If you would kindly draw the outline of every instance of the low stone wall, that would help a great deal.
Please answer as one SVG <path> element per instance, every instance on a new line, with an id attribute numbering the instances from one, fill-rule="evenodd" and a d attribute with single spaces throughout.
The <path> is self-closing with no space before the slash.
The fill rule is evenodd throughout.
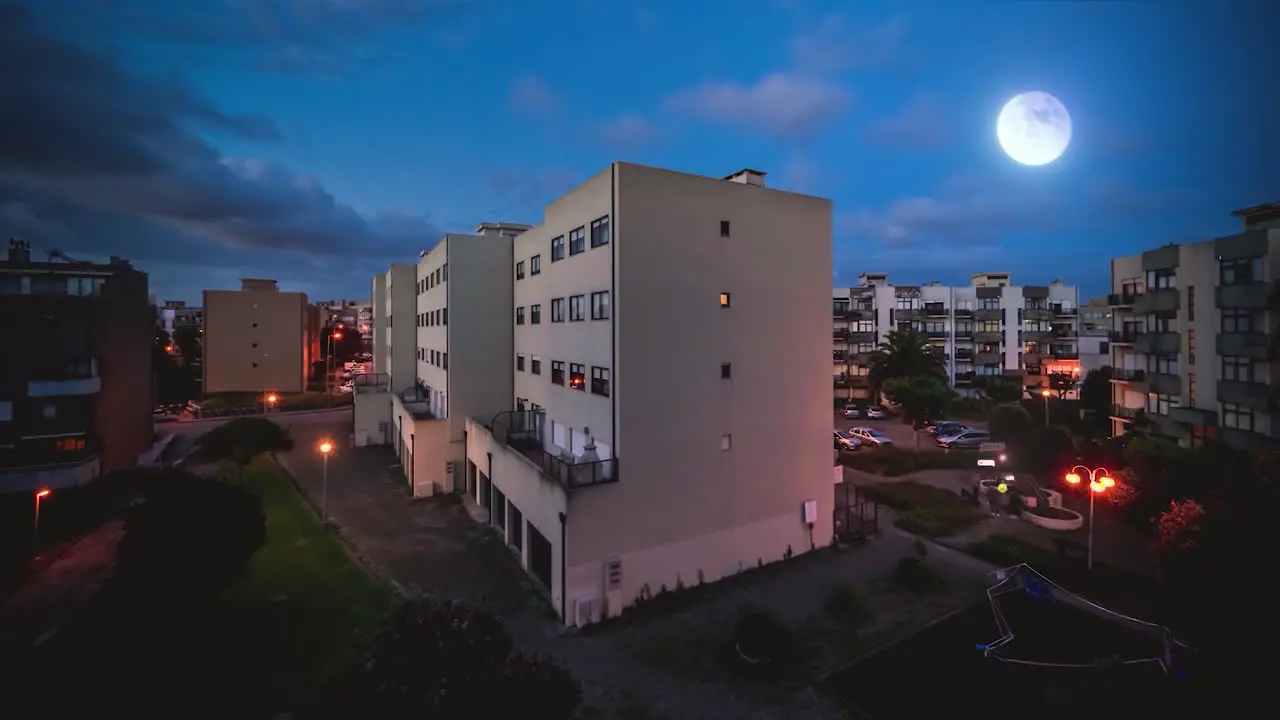
<path id="1" fill-rule="evenodd" d="M 1084 520 L 1082 515 L 1072 510 L 1058 508 L 1062 512 L 1068 514 L 1072 517 L 1062 518 L 1053 518 L 1036 514 L 1029 510 L 1021 510 L 1020 517 L 1040 527 L 1050 530 L 1064 532 L 1078 530 L 1083 526 Z"/>

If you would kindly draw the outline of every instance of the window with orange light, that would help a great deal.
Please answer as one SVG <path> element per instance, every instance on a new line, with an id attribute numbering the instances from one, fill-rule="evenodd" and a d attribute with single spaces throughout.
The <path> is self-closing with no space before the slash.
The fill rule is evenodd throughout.
<path id="1" fill-rule="evenodd" d="M 59 452 L 72 452 L 84 450 L 86 446 L 84 437 L 78 438 L 61 438 L 57 440 L 56 447 Z"/>

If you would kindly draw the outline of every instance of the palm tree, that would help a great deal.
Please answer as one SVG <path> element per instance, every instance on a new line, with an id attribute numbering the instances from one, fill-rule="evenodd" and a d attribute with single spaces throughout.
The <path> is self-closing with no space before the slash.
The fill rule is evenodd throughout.
<path id="1" fill-rule="evenodd" d="M 871 357 L 868 378 L 873 398 L 879 399 L 885 384 L 891 379 L 904 378 L 933 377 L 946 380 L 946 368 L 941 355 L 929 342 L 926 334 L 913 330 L 894 330 L 889 333 L 885 341 L 879 344 Z"/>

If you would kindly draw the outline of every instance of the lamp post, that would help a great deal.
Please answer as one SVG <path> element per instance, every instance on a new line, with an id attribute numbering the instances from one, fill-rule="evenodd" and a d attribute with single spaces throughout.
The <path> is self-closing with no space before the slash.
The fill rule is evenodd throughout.
<path id="1" fill-rule="evenodd" d="M 51 491 L 48 489 L 40 489 L 34 495 L 34 510 L 33 533 L 33 538 L 38 546 L 40 514 L 41 503 L 42 499 L 50 495 Z"/>
<path id="2" fill-rule="evenodd" d="M 264 396 L 264 402 L 263 404 L 264 410 L 265 415 L 276 402 L 278 398 L 275 393 L 266 393 Z"/>
<path id="3" fill-rule="evenodd" d="M 328 346 L 326 376 L 326 384 L 329 396 L 333 394 L 334 354 L 335 340 L 342 340 L 343 336 L 341 330 L 341 324 L 329 334 Z"/>
<path id="4" fill-rule="evenodd" d="M 1092 571 L 1093 563 L 1093 535 L 1095 496 L 1114 486 L 1115 482 L 1105 467 L 1091 469 L 1081 465 L 1076 465 L 1065 475 L 1065 480 L 1072 485 L 1079 485 L 1082 481 L 1082 475 L 1076 471 L 1083 470 L 1089 481 L 1089 499 L 1088 536 L 1087 545 L 1087 568 Z"/>
<path id="5" fill-rule="evenodd" d="M 328 521 L 327 502 L 328 493 L 327 486 L 327 468 L 328 458 L 333 450 L 333 446 L 327 439 L 320 444 L 319 449 L 322 456 L 322 508 L 322 523 L 327 525 Z"/>
<path id="6" fill-rule="evenodd" d="M 1051 392 L 1048 388 L 1041 390 L 1040 394 L 1044 400 L 1044 418 L 1045 426 L 1048 427 L 1050 423 L 1049 400 L 1050 400 Z"/>

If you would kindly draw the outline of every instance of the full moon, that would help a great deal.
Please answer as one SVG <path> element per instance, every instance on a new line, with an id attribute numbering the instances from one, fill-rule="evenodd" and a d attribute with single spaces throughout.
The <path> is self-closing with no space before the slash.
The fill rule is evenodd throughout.
<path id="1" fill-rule="evenodd" d="M 1054 95 L 1039 91 L 1020 93 L 1005 104 L 998 117 L 996 131 L 999 142 L 1005 153 L 1016 162 L 1029 166 L 1043 166 L 1055 161 L 1064 153 L 1070 143 L 1072 132 L 1072 120 L 1066 108 Z"/>

